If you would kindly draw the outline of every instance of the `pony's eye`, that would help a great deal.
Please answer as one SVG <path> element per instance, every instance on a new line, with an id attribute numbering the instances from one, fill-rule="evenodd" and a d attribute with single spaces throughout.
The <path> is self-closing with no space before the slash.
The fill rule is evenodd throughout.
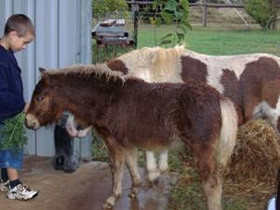
<path id="1" fill-rule="evenodd" d="M 39 101 L 41 101 L 45 98 L 43 97 L 37 97 L 38 102 Z"/>

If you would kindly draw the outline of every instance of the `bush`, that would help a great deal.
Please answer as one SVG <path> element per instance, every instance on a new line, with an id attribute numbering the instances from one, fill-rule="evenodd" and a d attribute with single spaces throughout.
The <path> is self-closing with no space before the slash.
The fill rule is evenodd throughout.
<path id="1" fill-rule="evenodd" d="M 96 18 L 105 17 L 105 14 L 107 17 L 105 18 L 109 18 L 110 15 L 116 12 L 123 11 L 128 11 L 128 6 L 125 0 L 93 0 L 92 6 L 93 8 L 93 17 Z"/>
<path id="2" fill-rule="evenodd" d="M 155 0 L 152 5 L 152 9 L 156 11 L 154 17 L 150 18 L 152 24 L 159 26 L 164 24 L 171 25 L 171 23 L 174 27 L 174 30 L 171 32 L 163 36 L 159 45 L 175 46 L 177 44 L 182 44 L 184 41 L 186 37 L 187 30 L 192 28 L 189 22 L 189 4 L 188 0 Z M 160 16 L 156 16 L 157 13 Z"/>
<path id="3" fill-rule="evenodd" d="M 277 8 L 275 4 L 275 0 L 248 0 L 248 1 L 245 6 L 245 9 L 252 18 L 264 28 L 262 29 L 271 29 L 274 21 L 276 20 L 277 16 Z"/>

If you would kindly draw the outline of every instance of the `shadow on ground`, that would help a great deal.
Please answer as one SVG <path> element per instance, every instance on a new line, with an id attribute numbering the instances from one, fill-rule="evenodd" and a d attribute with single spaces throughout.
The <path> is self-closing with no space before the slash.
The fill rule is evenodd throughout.
<path id="1" fill-rule="evenodd" d="M 29 210 L 33 209 L 44 210 L 70 210 L 74 209 L 85 210 L 100 210 L 106 199 L 110 194 L 112 185 L 111 178 L 111 173 L 108 164 L 101 162 L 91 162 L 83 163 L 78 170 L 71 174 L 67 174 L 60 171 L 56 171 L 52 168 L 51 159 L 49 158 L 35 157 L 26 157 L 25 160 L 24 167 L 21 173 L 22 181 L 31 187 L 39 191 L 39 195 L 34 200 L 26 201 L 13 201 L 6 198 L 6 193 L 2 192 L 0 195 L 0 209 L 15 210 Z M 177 179 L 175 175 L 170 176 L 166 175 L 162 175 L 157 186 L 152 188 L 141 188 L 140 192 L 137 199 L 131 199 L 128 195 L 130 188 L 130 178 L 128 173 L 126 170 L 123 180 L 123 195 L 118 201 L 113 210 L 163 210 L 167 209 L 169 194 L 172 184 Z M 139 168 L 140 171 L 143 179 L 143 169 Z"/>

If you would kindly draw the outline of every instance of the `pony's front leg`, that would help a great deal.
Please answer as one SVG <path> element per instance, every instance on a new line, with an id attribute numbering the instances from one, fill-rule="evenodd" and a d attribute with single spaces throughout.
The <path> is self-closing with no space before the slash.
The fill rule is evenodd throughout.
<path id="1" fill-rule="evenodd" d="M 160 176 L 160 172 L 157 167 L 156 159 L 154 155 L 154 152 L 148 151 L 146 151 L 146 168 L 148 180 L 153 183 L 153 182 L 157 182 L 156 181 L 159 177 Z"/>
<path id="2" fill-rule="evenodd" d="M 117 144 L 112 144 L 114 145 L 107 145 L 109 150 L 109 153 L 111 161 L 111 169 L 113 181 L 113 186 L 112 193 L 108 199 L 107 199 L 105 205 L 104 203 L 103 208 L 111 208 L 116 204 L 116 200 L 121 196 L 122 192 L 122 188 L 121 184 L 123 173 L 123 168 L 125 157 L 125 151 L 123 147 L 121 145 Z"/>
<path id="3" fill-rule="evenodd" d="M 135 148 L 133 149 L 131 149 L 126 152 L 126 163 L 130 173 L 132 182 L 132 187 L 130 195 L 131 198 L 135 198 L 137 196 L 138 192 L 138 188 L 141 184 L 140 176 L 139 173 L 137 163 L 137 149 Z"/>

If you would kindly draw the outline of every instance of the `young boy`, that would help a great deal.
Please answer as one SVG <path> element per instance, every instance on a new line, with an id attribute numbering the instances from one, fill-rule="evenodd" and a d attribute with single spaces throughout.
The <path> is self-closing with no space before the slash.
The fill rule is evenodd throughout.
<path id="1" fill-rule="evenodd" d="M 23 50 L 29 43 L 33 41 L 35 34 L 33 25 L 30 19 L 26 16 L 22 14 L 16 14 L 9 17 L 5 25 L 4 35 L 0 40 L 0 126 L 4 126 L 4 120 L 12 117 L 27 109 L 23 96 L 23 89 L 21 75 L 21 70 L 13 53 Z M 6 150 L 0 150 L 0 164 L 1 172 L 0 191 L 8 191 L 6 196 L 10 199 L 27 200 L 34 198 L 39 192 L 30 189 L 20 182 L 18 170 L 21 169 L 23 160 L 23 149 L 17 149 L 16 152 L 12 149 L 8 149 Z M 1 135 L 0 140 L 1 142 Z"/>

